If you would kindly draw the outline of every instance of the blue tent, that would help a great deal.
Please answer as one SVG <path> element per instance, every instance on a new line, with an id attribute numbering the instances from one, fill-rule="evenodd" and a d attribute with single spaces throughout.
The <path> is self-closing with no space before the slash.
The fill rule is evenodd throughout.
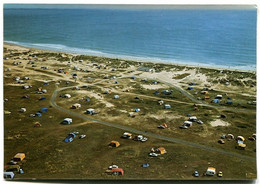
<path id="1" fill-rule="evenodd" d="M 220 102 L 219 99 L 213 99 L 212 101 L 215 103 L 219 103 Z"/>
<path id="2" fill-rule="evenodd" d="M 88 98 L 86 98 L 86 101 L 89 102 L 91 100 Z"/>
<path id="3" fill-rule="evenodd" d="M 166 95 L 168 95 L 172 94 L 172 91 L 167 90 L 163 90 L 162 93 Z"/>
<path id="4" fill-rule="evenodd" d="M 64 141 L 67 142 L 72 142 L 73 140 L 74 139 L 70 136 L 66 137 Z"/>
<path id="5" fill-rule="evenodd" d="M 75 133 L 71 133 L 67 135 L 73 138 L 77 137 L 76 136 L 76 134 Z"/>
<path id="6" fill-rule="evenodd" d="M 135 108 L 135 112 L 139 112 L 140 110 L 141 109 Z"/>
<path id="7" fill-rule="evenodd" d="M 161 93 L 159 91 L 155 91 L 154 94 L 157 95 Z"/>
<path id="8" fill-rule="evenodd" d="M 38 112 L 34 114 L 36 115 L 35 116 L 41 117 L 42 115 L 42 114 Z"/>
<path id="9" fill-rule="evenodd" d="M 193 87 L 188 86 L 190 87 L 186 88 L 189 90 L 193 90 Z"/>
<path id="10" fill-rule="evenodd" d="M 227 104 L 232 104 L 232 101 L 227 101 Z"/>
<path id="11" fill-rule="evenodd" d="M 134 76 L 132 76 L 131 79 L 136 79 L 136 77 Z"/>
<path id="12" fill-rule="evenodd" d="M 46 82 L 45 81 L 43 85 L 48 85 L 50 84 Z"/>
<path id="13" fill-rule="evenodd" d="M 149 167 L 149 164 L 148 163 L 144 163 L 143 165 L 142 163 L 142 167 L 146 167 L 145 168 Z"/>
<path id="14" fill-rule="evenodd" d="M 195 85 L 197 84 L 193 82 L 188 85 Z"/>
<path id="15" fill-rule="evenodd" d="M 231 97 L 227 97 L 227 99 L 233 99 Z"/>
<path id="16" fill-rule="evenodd" d="M 115 81 L 115 84 L 118 84 L 118 81 Z"/>
<path id="17" fill-rule="evenodd" d="M 46 98 L 47 97 L 42 97 L 38 100 L 45 100 Z"/>
<path id="18" fill-rule="evenodd" d="M 44 113 L 48 111 L 48 109 L 47 108 L 43 108 L 39 111 L 42 113 Z"/>

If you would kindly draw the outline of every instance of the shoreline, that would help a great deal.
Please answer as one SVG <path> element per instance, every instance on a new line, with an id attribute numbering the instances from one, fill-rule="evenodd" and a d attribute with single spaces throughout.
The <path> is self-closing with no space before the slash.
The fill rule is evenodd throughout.
<path id="1" fill-rule="evenodd" d="M 196 65 L 188 64 L 184 64 L 169 62 L 161 60 L 163 61 L 161 62 L 157 61 L 143 60 L 134 59 L 117 57 L 112 57 L 95 55 L 87 54 L 74 53 L 72 52 L 62 51 L 47 49 L 32 47 L 25 46 L 14 43 L 10 43 L 5 41 L 3 43 L 3 47 L 6 45 L 13 46 L 17 46 L 23 48 L 32 49 L 38 51 L 36 50 L 43 51 L 47 52 L 45 51 L 51 52 L 68 54 L 78 56 L 78 55 L 82 55 L 92 57 L 96 57 L 110 59 L 118 59 L 126 61 L 146 63 L 170 65 L 175 66 L 187 67 L 192 68 L 199 68 L 215 70 L 220 70 L 218 71 L 225 70 L 239 72 L 256 73 L 256 70 L 242 69 L 237 69 L 225 68 L 210 66 Z"/>

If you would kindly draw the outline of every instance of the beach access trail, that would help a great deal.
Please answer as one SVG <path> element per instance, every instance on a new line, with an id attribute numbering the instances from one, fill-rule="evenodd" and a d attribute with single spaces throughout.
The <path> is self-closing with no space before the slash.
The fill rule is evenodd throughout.
<path id="1" fill-rule="evenodd" d="M 76 113 L 62 107 L 56 104 L 55 100 L 57 96 L 57 93 L 61 91 L 66 89 L 73 88 L 73 86 L 67 86 L 69 87 L 57 88 L 53 93 L 50 102 L 53 107 L 60 111 L 73 116 L 86 120 L 98 123 L 103 125 L 112 127 L 131 132 L 138 134 L 140 134 L 158 139 L 174 143 L 176 143 L 201 149 L 214 152 L 241 159 L 254 162 L 256 158 L 248 156 L 247 156 L 232 152 L 222 150 L 218 149 L 212 147 L 191 142 L 176 138 L 163 136 L 161 135 L 150 132 L 140 130 L 126 126 L 104 121 L 99 120 L 89 117 L 85 115 Z M 105 80 L 102 80 L 95 83 L 89 84 L 91 85 L 95 85 L 104 81 Z M 82 127 L 82 124 L 77 125 Z"/>

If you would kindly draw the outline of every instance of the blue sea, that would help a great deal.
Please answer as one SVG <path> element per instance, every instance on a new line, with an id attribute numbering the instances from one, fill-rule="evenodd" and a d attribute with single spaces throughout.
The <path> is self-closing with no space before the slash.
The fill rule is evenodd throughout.
<path id="1" fill-rule="evenodd" d="M 256 70 L 256 9 L 207 9 L 142 9 L 126 8 L 122 9 L 100 8 L 74 8 L 69 9 L 53 8 L 4 8 L 4 41 L 10 43 L 36 48 L 69 52 L 90 55 L 102 56 L 146 61 L 165 62 L 193 65 L 238 69 Z"/>

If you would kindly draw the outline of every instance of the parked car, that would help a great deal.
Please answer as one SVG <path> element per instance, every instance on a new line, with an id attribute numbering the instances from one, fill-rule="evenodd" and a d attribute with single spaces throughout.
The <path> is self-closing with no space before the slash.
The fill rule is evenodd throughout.
<path id="1" fill-rule="evenodd" d="M 82 139 L 86 137 L 86 135 L 80 135 L 79 138 Z"/>
<path id="2" fill-rule="evenodd" d="M 200 120 L 198 120 L 197 122 L 198 124 L 202 124 L 204 123 Z"/>
<path id="3" fill-rule="evenodd" d="M 9 163 L 8 161 L 8 165 L 17 165 L 17 162 L 16 162 L 12 160 L 11 159 Z"/>
<path id="4" fill-rule="evenodd" d="M 183 129 L 187 129 L 188 127 L 184 125 L 180 126 L 179 128 Z"/>
<path id="5" fill-rule="evenodd" d="M 154 153 L 149 153 L 149 156 L 154 157 L 156 157 L 160 154 Z"/>
<path id="6" fill-rule="evenodd" d="M 160 125 L 156 128 L 165 129 L 165 127 L 166 126 Z"/>
<path id="7" fill-rule="evenodd" d="M 199 172 L 198 171 L 194 171 L 194 175 L 195 177 L 199 177 Z"/>
<path id="8" fill-rule="evenodd" d="M 217 175 L 218 177 L 222 177 L 223 175 L 222 171 L 219 171 Z"/>

